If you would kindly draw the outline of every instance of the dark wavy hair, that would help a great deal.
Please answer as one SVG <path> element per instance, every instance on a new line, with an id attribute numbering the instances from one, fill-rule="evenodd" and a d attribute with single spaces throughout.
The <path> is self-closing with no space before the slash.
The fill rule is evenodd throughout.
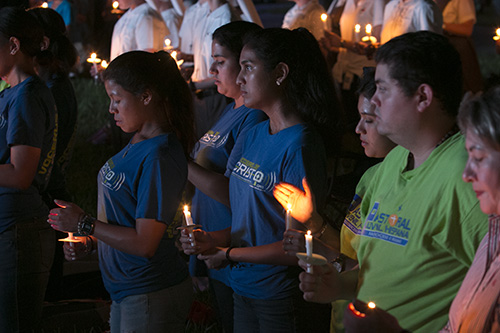
<path id="1" fill-rule="evenodd" d="M 41 51 L 41 44 L 43 40 L 43 31 L 35 19 L 24 10 L 16 7 L 6 7 L 0 9 L 0 36 L 7 40 L 13 37 L 17 38 L 20 42 L 20 49 L 22 53 L 32 57 L 37 56 Z"/>
<path id="2" fill-rule="evenodd" d="M 399 36 L 390 40 L 377 50 L 375 57 L 376 62 L 388 65 L 390 76 L 397 81 L 404 93 L 408 96 L 412 96 L 421 84 L 428 84 L 433 90 L 434 95 L 441 103 L 444 110 L 451 116 L 457 115 L 462 93 L 462 69 L 459 54 L 450 43 L 446 37 L 429 31 L 418 31 Z"/>
<path id="3" fill-rule="evenodd" d="M 323 138 L 329 154 L 336 154 L 340 148 L 341 127 L 340 106 L 336 96 L 332 77 L 322 54 L 318 43 L 312 34 L 307 30 L 303 28 L 292 30 L 276 28 L 270 28 L 254 32 L 248 35 L 245 41 L 245 47 L 251 49 L 264 65 L 267 71 L 271 72 L 280 63 L 288 64 L 289 70 L 288 76 L 281 84 L 284 94 L 285 112 L 293 112 L 302 118 L 305 122 L 316 126 Z"/>
<path id="4" fill-rule="evenodd" d="M 163 126 L 163 130 L 175 133 L 183 147 L 185 155 L 189 156 L 195 141 L 194 128 L 194 117 L 192 96 L 189 87 L 180 72 L 174 59 L 167 53 L 163 51 L 152 53 L 141 51 L 133 51 L 122 54 L 113 60 L 103 74 L 104 81 L 113 81 L 132 94 L 139 95 L 149 89 L 159 101 L 161 109 L 165 116 L 166 122 Z"/>
<path id="5" fill-rule="evenodd" d="M 249 33 L 262 30 L 262 27 L 254 23 L 243 21 L 235 21 L 222 26 L 215 30 L 212 36 L 213 40 L 229 50 L 234 57 L 239 60 L 245 37 Z"/>
<path id="6" fill-rule="evenodd" d="M 360 81 L 360 83 L 359 87 L 357 91 L 358 95 L 362 95 L 368 99 L 372 98 L 376 91 L 375 74 L 375 67 L 364 67 L 363 70 L 363 75 Z"/>
<path id="7" fill-rule="evenodd" d="M 42 27 L 44 31 L 44 35 L 49 38 L 50 42 L 48 49 L 40 53 L 37 57 L 37 62 L 42 66 L 48 68 L 51 73 L 56 73 L 67 74 L 77 61 L 77 51 L 69 39 L 66 34 L 66 27 L 63 19 L 54 9 L 37 7 L 28 11 L 29 14 L 33 16 Z"/>

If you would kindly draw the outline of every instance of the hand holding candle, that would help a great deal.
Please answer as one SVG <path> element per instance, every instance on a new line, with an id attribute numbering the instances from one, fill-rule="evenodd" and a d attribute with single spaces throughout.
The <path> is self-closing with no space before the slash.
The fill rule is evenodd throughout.
<path id="1" fill-rule="evenodd" d="M 189 233 L 189 237 L 191 241 L 191 245 L 192 247 L 196 246 L 196 243 L 193 231 L 194 225 L 191 215 L 191 214 L 187 205 L 184 205 L 184 209 L 183 211 L 186 223 L 186 225 L 188 228 Z"/>

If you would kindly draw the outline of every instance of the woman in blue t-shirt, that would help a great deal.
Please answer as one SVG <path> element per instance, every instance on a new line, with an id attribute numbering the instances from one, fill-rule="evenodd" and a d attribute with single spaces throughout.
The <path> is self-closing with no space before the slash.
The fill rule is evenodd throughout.
<path id="1" fill-rule="evenodd" d="M 228 185 L 230 180 L 224 174 L 229 157 L 232 153 L 236 141 L 245 135 L 247 131 L 258 123 L 267 118 L 262 111 L 249 108 L 244 105 L 239 86 L 235 83 L 240 70 L 239 58 L 243 45 L 244 36 L 253 31 L 261 30 L 261 27 L 253 23 L 242 21 L 237 21 L 225 25 L 214 31 L 212 45 L 212 54 L 213 62 L 209 71 L 214 77 L 219 93 L 234 100 L 226 107 L 218 121 L 201 138 L 196 145 L 192 155 L 195 160 L 188 163 L 189 170 L 188 179 L 196 187 L 192 202 L 192 215 L 195 223 L 200 224 L 205 231 L 213 231 L 225 229 L 231 226 L 231 214 L 229 206 Z M 217 304 L 217 314 L 226 333 L 232 332 L 233 326 L 233 292 L 229 285 L 228 268 L 218 270 L 212 269 L 208 270 L 209 283 L 214 293 Z M 190 262 L 190 270 L 193 277 L 204 276 L 206 271 L 206 265 L 191 255 Z"/>
<path id="2" fill-rule="evenodd" d="M 328 332 L 328 320 L 315 320 L 314 316 L 320 313 L 329 318 L 329 309 L 317 309 L 316 313 L 308 311 L 298 289 L 297 259 L 284 254 L 281 243 L 285 229 L 285 212 L 272 193 L 274 185 L 283 181 L 300 187 L 302 178 L 307 175 L 319 205 L 324 200 L 326 192 L 326 158 L 322 140 L 316 129 L 321 130 L 338 115 L 332 81 L 316 40 L 307 30 L 264 29 L 248 36 L 240 57 L 241 70 L 237 79 L 246 106 L 261 109 L 270 118 L 249 130 L 244 140 L 239 140 L 228 164 L 226 175 L 230 177 L 229 193 L 232 217 L 232 227 L 223 231 L 206 233 L 201 231 L 195 233 L 197 246 L 193 249 L 183 236 L 181 240 L 186 253 L 201 252 L 200 257 L 215 266 L 231 263 L 230 283 L 234 291 L 234 331 L 239 332 L 256 332 L 263 331 L 284 332 L 303 331 L 310 329 L 309 325 L 326 323 L 321 329 Z"/>
<path id="3" fill-rule="evenodd" d="M 65 244 L 64 250 L 67 260 L 74 260 L 92 252 L 99 245 L 99 261 L 104 284 L 112 299 L 110 322 L 112 332 L 132 331 L 143 332 L 184 332 L 185 323 L 192 299 L 192 286 L 186 265 L 174 243 L 173 222 L 187 179 L 187 157 L 193 146 L 194 136 L 192 102 L 190 92 L 178 69 L 175 61 L 165 52 L 150 53 L 142 51 L 133 51 L 119 56 L 111 63 L 103 75 L 106 90 L 111 100 L 109 110 L 118 125 L 124 132 L 135 133 L 127 146 L 107 161 L 100 171 L 98 179 L 99 207 L 97 220 L 74 204 L 58 200 L 54 201 L 62 208 L 51 209 L 48 221 L 55 230 L 80 233 L 82 243 Z"/>
<path id="4" fill-rule="evenodd" d="M 57 127 L 55 103 L 49 90 L 42 80 L 36 75 L 33 64 L 34 58 L 39 54 L 43 35 L 42 30 L 31 16 L 21 9 L 10 7 L 0 9 L 0 76 L 11 86 L 0 93 L 0 291 L 0 332 L 30 331 L 36 328 L 41 317 L 42 306 L 54 252 L 54 232 L 45 222 L 48 209 L 39 194 L 47 184 L 52 168 L 57 137 Z"/>

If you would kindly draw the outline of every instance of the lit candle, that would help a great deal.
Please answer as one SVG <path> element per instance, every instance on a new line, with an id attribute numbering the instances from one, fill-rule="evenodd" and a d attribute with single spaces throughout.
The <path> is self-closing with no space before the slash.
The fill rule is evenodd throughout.
<path id="1" fill-rule="evenodd" d="M 367 24 L 365 27 L 365 31 L 369 37 L 370 35 L 371 37 L 372 28 L 371 24 Z"/>
<path id="2" fill-rule="evenodd" d="M 374 309 L 376 308 L 376 304 L 375 303 L 370 301 L 367 305 L 369 307 L 367 308 Z"/>
<path id="3" fill-rule="evenodd" d="M 292 220 L 291 211 L 292 213 L 291 205 L 289 202 L 287 206 L 286 217 L 286 230 L 288 230 L 292 228 Z"/>
<path id="4" fill-rule="evenodd" d="M 365 27 L 365 31 L 367 35 L 362 38 L 362 41 L 366 42 L 370 42 L 372 44 L 376 43 L 377 41 L 376 37 L 372 36 L 371 35 L 372 31 L 372 27 L 371 24 L 367 24 Z"/>
<path id="5" fill-rule="evenodd" d="M 48 3 L 47 2 L 43 2 L 41 6 L 43 8 L 48 8 Z"/>
<path id="6" fill-rule="evenodd" d="M 87 58 L 87 62 L 92 63 L 97 74 L 97 64 L 101 62 L 101 59 L 97 58 L 97 54 L 95 53 L 91 53 L 90 58 Z"/>
<path id="7" fill-rule="evenodd" d="M 307 257 L 312 257 L 313 249 L 313 237 L 310 230 L 308 230 L 306 235 L 305 233 L 306 248 L 306 251 Z"/>
<path id="8" fill-rule="evenodd" d="M 360 24 L 356 24 L 354 28 L 355 34 L 355 41 L 359 41 L 359 36 L 361 27 Z"/>
<path id="9" fill-rule="evenodd" d="M 185 205 L 184 208 L 184 214 L 186 222 L 186 225 L 189 226 L 194 225 L 191 215 L 190 211 L 189 210 L 187 205 Z"/>
<path id="10" fill-rule="evenodd" d="M 101 65 L 102 68 L 106 69 L 108 66 L 108 64 L 106 60 L 102 60 Z"/>
<path id="11" fill-rule="evenodd" d="M 118 9 L 119 5 L 119 2 L 118 1 L 114 1 L 112 4 L 113 9 Z"/>
<path id="12" fill-rule="evenodd" d="M 189 226 L 194 226 L 193 220 L 192 219 L 191 214 L 189 210 L 187 205 L 184 205 L 184 209 L 183 211 L 186 222 L 186 225 L 191 228 L 187 228 L 189 233 L 189 238 L 191 242 L 191 246 L 196 246 L 196 242 L 194 237 L 193 228 Z"/>
<path id="13" fill-rule="evenodd" d="M 323 23 L 323 29 L 325 30 L 329 30 L 328 27 L 327 23 L 328 17 L 329 16 L 325 13 L 321 14 L 321 20 Z"/>
<path id="14" fill-rule="evenodd" d="M 164 42 L 165 46 L 164 47 L 164 51 L 170 52 L 173 48 L 173 46 L 171 46 L 171 40 L 169 38 L 165 38 Z"/>
<path id="15" fill-rule="evenodd" d="M 496 36 L 495 36 L 492 38 L 496 41 L 500 40 L 500 28 L 496 29 Z"/>
<path id="16" fill-rule="evenodd" d="M 121 14 L 124 13 L 120 10 L 119 9 L 119 3 L 118 1 L 114 1 L 112 4 L 112 8 L 113 8 L 111 11 L 112 14 Z"/>

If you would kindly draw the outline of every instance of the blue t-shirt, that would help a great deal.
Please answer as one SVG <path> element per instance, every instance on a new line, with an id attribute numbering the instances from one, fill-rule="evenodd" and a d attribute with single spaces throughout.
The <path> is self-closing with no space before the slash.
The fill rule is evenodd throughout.
<path id="1" fill-rule="evenodd" d="M 302 189 L 302 180 L 306 175 L 318 202 L 322 202 L 326 194 L 326 157 L 322 141 L 316 132 L 302 123 L 285 129 L 273 135 L 269 134 L 269 120 L 257 125 L 247 133 L 242 151 L 233 169 L 226 172 L 230 175 L 230 198 L 232 217 L 231 242 L 234 247 L 249 247 L 270 244 L 282 240 L 285 229 L 285 211 L 273 195 L 274 184 L 285 181 Z M 246 263 L 239 263 L 231 269 L 230 282 L 233 289 L 238 295 L 258 299 L 280 299 L 289 297 L 297 286 L 299 270 L 295 267 Z"/>
<path id="2" fill-rule="evenodd" d="M 212 171 L 223 174 L 226 169 L 227 162 L 237 139 L 244 136 L 249 129 L 267 118 L 264 112 L 244 106 L 234 109 L 234 101 L 226 107 L 222 115 L 217 122 L 197 143 L 193 152 L 195 160 L 198 164 Z M 231 226 L 231 215 L 230 208 L 204 194 L 200 190 L 196 189 L 192 201 L 192 215 L 195 223 L 202 225 L 203 229 L 207 231 L 215 231 L 224 229 Z M 206 274 L 206 267 L 202 261 L 197 260 L 195 256 L 191 256 L 190 263 L 190 268 L 192 276 L 201 276 Z M 210 277 L 229 285 L 228 276 L 228 269 L 222 269 L 220 270 L 207 270 Z"/>
<path id="3" fill-rule="evenodd" d="M 0 233 L 15 223 L 16 220 L 22 220 L 47 215 L 48 210 L 39 194 L 47 185 L 53 165 L 57 142 L 57 114 L 54 100 L 49 89 L 38 76 L 32 76 L 13 87 L 3 90 L 0 94 L 0 164 L 10 164 L 10 150 L 12 146 L 19 145 L 29 146 L 42 149 L 37 173 L 31 186 L 25 190 L 4 187 L 0 187 Z"/>
<path id="4" fill-rule="evenodd" d="M 173 222 L 187 178 L 187 162 L 180 144 L 174 134 L 165 134 L 133 144 L 129 143 L 124 149 L 107 161 L 100 171 L 98 179 L 99 195 L 99 219 L 105 220 L 110 224 L 133 228 L 136 228 L 136 219 L 142 218 L 155 219 L 167 225 L 167 229 L 153 258 L 145 258 L 125 253 L 115 249 L 99 240 L 99 252 L 100 266 L 105 286 L 114 301 L 120 302 L 124 297 L 157 291 L 177 284 L 183 281 L 188 275 L 187 267 L 174 243 Z"/>
<path id="5" fill-rule="evenodd" d="M 69 26 L 72 22 L 72 9 L 71 4 L 67 0 L 63 0 L 60 4 L 55 10 L 56 12 L 60 14 L 63 19 L 66 26 Z M 53 1 L 49 1 L 48 6 L 49 4 L 49 8 L 53 8 Z"/>

